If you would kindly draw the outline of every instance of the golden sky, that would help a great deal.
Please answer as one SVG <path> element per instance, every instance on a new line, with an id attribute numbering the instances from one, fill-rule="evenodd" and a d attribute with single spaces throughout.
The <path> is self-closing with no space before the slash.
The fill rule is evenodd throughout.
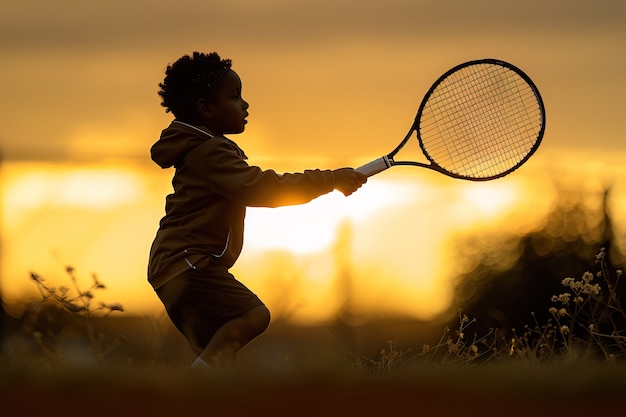
<path id="1" fill-rule="evenodd" d="M 462 61 L 490 57 L 506 60 L 522 68 L 536 83 L 547 107 L 547 130 L 541 149 L 521 171 L 536 179 L 563 175 L 562 164 L 595 185 L 607 171 L 622 169 L 624 153 L 626 93 L 626 3 L 620 0 L 439 1 L 435 0 L 294 0 L 166 1 L 4 0 L 0 11 L 0 96 L 3 205 L 3 285 L 31 267 L 43 274 L 65 263 L 95 270 L 123 292 L 115 295 L 131 303 L 139 281 L 144 286 L 145 256 L 160 216 L 171 172 L 162 172 L 148 160 L 148 149 L 172 118 L 164 112 L 156 92 L 167 64 L 192 51 L 215 51 L 230 59 L 243 81 L 243 95 L 250 104 L 247 132 L 233 137 L 257 165 L 282 171 L 359 165 L 389 152 L 407 132 L 423 96 L 437 76 Z M 243 274 L 259 270 L 255 250 L 263 247 L 292 252 L 274 257 L 316 278 L 308 281 L 312 306 L 326 295 L 333 268 L 324 261 L 343 221 L 348 217 L 358 238 L 354 258 L 372 271 L 412 271 L 393 286 L 372 282 L 373 293 L 361 294 L 363 304 L 374 303 L 372 294 L 390 291 L 402 300 L 397 306 L 424 315 L 445 304 L 445 288 L 436 286 L 431 277 L 440 273 L 442 249 L 451 228 L 473 228 L 512 210 L 534 198 L 538 213 L 547 209 L 529 190 L 544 190 L 527 184 L 521 175 L 472 188 L 423 170 L 380 175 L 349 200 L 333 195 L 306 208 L 278 210 L 275 214 L 259 210 L 249 213 L 247 247 L 239 267 Z M 252 284 L 266 299 L 276 297 L 254 276 Z M 440 303 L 429 310 L 414 305 L 438 297 Z M 390 229 L 408 232 L 386 240 Z M 154 297 L 145 287 L 136 299 Z M 280 242 L 268 244 L 267 235 L 279 236 Z M 288 219 L 286 227 L 285 235 L 275 232 Z M 421 249 L 418 255 L 412 248 L 418 239 Z"/>
<path id="2" fill-rule="evenodd" d="M 0 17 L 0 36 L 3 55 L 0 69 L 1 97 L 0 151 L 7 159 L 53 158 L 146 157 L 146 150 L 170 118 L 162 111 L 156 91 L 166 65 L 187 52 L 213 50 L 232 60 L 244 83 L 244 92 L 251 105 L 248 131 L 238 139 L 250 154 L 327 156 L 347 161 L 385 152 L 407 129 L 422 97 L 434 79 L 453 65 L 471 59 L 494 57 L 509 61 L 525 70 L 540 88 L 548 109 L 547 147 L 620 148 L 625 129 L 621 119 L 626 99 L 625 65 L 626 61 L 626 4 L 619 0 L 579 1 L 563 0 L 479 1 L 400 0 L 322 0 L 310 1 L 288 0 L 176 1 L 42 1 L 4 0 Z"/>

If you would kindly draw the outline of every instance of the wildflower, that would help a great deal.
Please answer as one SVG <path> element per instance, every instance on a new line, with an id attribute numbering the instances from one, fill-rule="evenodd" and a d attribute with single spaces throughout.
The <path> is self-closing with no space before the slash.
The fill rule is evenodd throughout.
<path id="1" fill-rule="evenodd" d="M 553 315 L 555 315 L 557 313 L 557 309 L 554 307 L 550 307 L 549 309 L 549 313 Z"/>
<path id="2" fill-rule="evenodd" d="M 96 274 L 92 274 L 92 279 L 94 283 L 94 288 L 99 289 L 106 289 L 106 286 L 100 282 L 97 275 Z"/>
<path id="3" fill-rule="evenodd" d="M 594 325 L 593 323 L 589 325 L 589 330 L 592 332 L 596 330 L 596 328 L 595 323 Z"/>
<path id="4" fill-rule="evenodd" d="M 587 284 L 581 289 L 582 293 L 595 295 L 599 294 L 601 287 L 597 284 L 590 285 L 592 284 Z"/>
<path id="5" fill-rule="evenodd" d="M 559 295 L 558 296 L 555 301 L 558 301 L 564 304 L 565 304 L 569 303 L 571 295 L 570 293 L 563 293 Z"/>
<path id="6" fill-rule="evenodd" d="M 589 273 L 588 271 L 583 274 L 582 279 L 584 282 L 588 284 L 590 282 L 594 279 L 594 275 L 590 272 Z"/>
<path id="7" fill-rule="evenodd" d="M 585 300 L 580 296 L 576 296 L 578 297 L 575 297 L 573 301 L 576 303 L 581 303 Z"/>
<path id="8" fill-rule="evenodd" d="M 596 256 L 596 262 L 598 262 L 602 261 L 605 257 L 606 253 L 605 250 L 607 250 L 603 247 L 602 247 L 599 252 Z"/>
<path id="9" fill-rule="evenodd" d="M 619 270 L 616 270 L 616 274 L 618 279 L 622 276 L 623 272 L 621 269 L 617 269 Z"/>
<path id="10" fill-rule="evenodd" d="M 478 347 L 476 345 L 472 344 L 469 348 L 470 352 L 474 354 L 478 353 Z"/>
<path id="11" fill-rule="evenodd" d="M 115 311 L 124 312 L 124 309 L 122 305 L 118 303 L 114 303 L 112 304 L 108 304 L 106 307 L 111 311 Z"/>
<path id="12" fill-rule="evenodd" d="M 575 282 L 574 278 L 568 277 L 566 278 L 564 278 L 561 283 L 562 283 L 562 285 L 567 287 L 571 286 L 572 283 Z"/>
<path id="13" fill-rule="evenodd" d="M 568 334 L 570 330 L 568 326 L 564 325 L 560 327 L 560 332 L 563 334 Z"/>
<path id="14" fill-rule="evenodd" d="M 557 315 L 560 317 L 562 317 L 566 315 L 567 313 L 566 309 L 564 308 L 562 308 L 558 310 Z"/>
<path id="15" fill-rule="evenodd" d="M 83 312 L 88 311 L 88 308 L 84 306 L 80 306 L 70 302 L 65 302 L 64 306 L 67 310 L 73 313 L 79 313 Z"/>

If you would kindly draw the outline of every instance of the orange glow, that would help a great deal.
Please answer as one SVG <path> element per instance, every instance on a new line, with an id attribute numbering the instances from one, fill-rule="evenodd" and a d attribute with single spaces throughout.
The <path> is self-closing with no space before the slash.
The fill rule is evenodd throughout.
<path id="1" fill-rule="evenodd" d="M 352 308 L 359 314 L 400 313 L 425 318 L 442 311 L 449 303 L 450 235 L 496 224 L 505 216 L 519 218 L 508 229 L 530 227 L 549 207 L 551 190 L 519 175 L 487 183 L 475 183 L 453 180 L 420 168 L 393 169 L 373 178 L 350 198 L 334 191 L 305 205 L 271 209 L 249 208 L 245 248 L 233 272 L 260 295 L 277 314 L 287 314 L 294 320 L 324 320 L 336 313 L 347 295 L 338 290 L 338 283 L 348 278 Z M 161 311 L 161 306 L 145 279 L 147 253 L 163 210 L 163 199 L 170 191 L 170 172 L 130 162 L 104 164 L 32 163 L 7 162 L 2 167 L 4 245 L 2 253 L 2 291 L 5 298 L 11 301 L 34 287 L 28 282 L 28 273 L 33 270 L 55 285 L 66 284 L 63 270 L 66 265 L 75 266 L 78 275 L 88 282 L 91 272 L 96 273 L 109 289 L 100 295 L 106 302 L 119 302 L 131 313 L 140 314 Z M 532 200 L 527 197 L 538 192 L 546 198 Z"/>
<path id="2" fill-rule="evenodd" d="M 254 250 L 283 249 L 298 254 L 317 252 L 328 248 L 336 238 L 337 227 L 346 220 L 357 223 L 366 222 L 373 214 L 390 206 L 400 205 L 409 201 L 414 190 L 405 184 L 382 180 L 372 181 L 348 199 L 337 191 L 320 197 L 305 205 L 282 207 L 274 209 L 250 208 L 247 215 L 247 231 L 246 244 Z"/>
<path id="3" fill-rule="evenodd" d="M 172 2 L 90 2 L 67 0 L 61 8 L 54 2 L 7 2 L 0 16 L 5 41 L 0 78 L 5 81 L 0 99 L 1 206 L 0 287 L 6 300 L 15 299 L 35 287 L 27 280 L 30 270 L 53 282 L 65 283 L 64 266 L 73 265 L 79 278 L 96 272 L 109 288 L 101 295 L 106 301 L 123 303 L 129 313 L 161 312 L 161 306 L 145 279 L 148 250 L 164 209 L 164 198 L 171 190 L 171 171 L 163 171 L 148 161 L 150 147 L 172 118 L 162 110 L 157 92 L 167 64 L 192 51 L 217 52 L 230 59 L 243 80 L 243 94 L 251 106 L 246 132 L 233 138 L 245 150 L 253 164 L 284 171 L 359 165 L 390 151 L 407 132 L 424 94 L 441 73 L 466 60 L 490 57 L 507 60 L 523 69 L 536 83 L 546 104 L 547 131 L 539 151 L 520 171 L 497 181 L 477 184 L 453 180 L 428 170 L 396 167 L 374 177 L 351 198 L 332 193 L 303 206 L 249 210 L 245 249 L 233 272 L 265 300 L 275 313 L 301 320 L 323 320 L 335 313 L 348 294 L 355 311 L 366 313 L 399 312 L 427 318 L 448 306 L 457 235 L 492 229 L 516 234 L 542 226 L 542 217 L 555 202 L 554 181 L 597 194 L 609 185 L 618 243 L 626 248 L 626 174 L 624 164 L 622 112 L 626 95 L 624 42 L 626 2 L 577 2 L 533 0 L 514 13 L 502 2 L 458 3 L 393 0 L 361 2 L 319 1 L 306 6 L 289 1 L 190 2 L 183 17 L 172 18 Z M 424 158 L 414 140 L 400 153 L 401 159 Z"/>
<path id="4" fill-rule="evenodd" d="M 125 303 L 135 312 L 154 305 L 148 297 L 136 295 L 146 290 L 145 267 L 147 249 L 162 207 L 150 199 L 150 193 L 154 193 L 155 182 L 145 176 L 135 167 L 112 164 L 20 163 L 4 163 L 2 171 L 2 227 L 5 244 L 2 250 L 2 292 L 7 299 L 19 297 L 24 291 L 34 290 L 28 280 L 28 273 L 32 271 L 40 274 L 52 283 L 65 284 L 63 272 L 65 266 L 73 266 L 88 280 L 91 273 L 97 273 L 112 290 L 105 297 L 115 297 L 117 302 Z"/>

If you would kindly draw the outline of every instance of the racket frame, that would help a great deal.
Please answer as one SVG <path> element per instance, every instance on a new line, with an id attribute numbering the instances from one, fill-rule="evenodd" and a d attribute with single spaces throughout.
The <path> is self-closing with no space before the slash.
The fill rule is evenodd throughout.
<path id="1" fill-rule="evenodd" d="M 356 169 L 365 175 L 370 176 L 374 175 L 396 165 L 415 166 L 426 168 L 433 170 L 453 178 L 474 181 L 486 181 L 500 178 L 509 174 L 517 169 L 527 161 L 536 151 L 541 143 L 545 130 L 545 124 L 546 118 L 543 100 L 536 85 L 528 75 L 516 66 L 502 60 L 489 58 L 467 61 L 448 70 L 435 81 L 423 98 L 413 123 L 407 134 L 394 150 L 388 154 Z M 437 87 L 452 74 L 464 68 L 474 65 L 487 65 L 499 65 L 514 72 L 527 82 L 536 97 L 541 117 L 541 125 L 535 142 L 526 155 L 514 166 L 498 174 L 482 177 L 468 176 L 449 171 L 439 165 L 428 153 L 423 143 L 419 127 L 422 114 L 429 99 Z M 405 160 L 397 161 L 393 158 L 406 144 L 410 139 L 414 131 L 416 133 L 417 139 L 424 156 L 428 159 L 429 163 Z"/>

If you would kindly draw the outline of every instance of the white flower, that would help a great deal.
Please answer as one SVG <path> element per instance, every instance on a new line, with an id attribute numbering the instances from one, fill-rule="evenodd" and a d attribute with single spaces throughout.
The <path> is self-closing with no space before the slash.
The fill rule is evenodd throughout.
<path id="1" fill-rule="evenodd" d="M 594 278 L 593 274 L 589 272 L 585 272 L 582 277 L 583 281 L 586 283 L 588 283 L 594 279 Z"/>
<path id="2" fill-rule="evenodd" d="M 600 286 L 597 284 L 585 284 L 582 289 L 581 292 L 585 294 L 591 294 L 595 295 L 599 294 L 600 290 Z"/>
<path id="3" fill-rule="evenodd" d="M 570 300 L 571 294 L 569 293 L 563 293 L 558 296 L 558 301 L 565 304 L 569 302 Z"/>

